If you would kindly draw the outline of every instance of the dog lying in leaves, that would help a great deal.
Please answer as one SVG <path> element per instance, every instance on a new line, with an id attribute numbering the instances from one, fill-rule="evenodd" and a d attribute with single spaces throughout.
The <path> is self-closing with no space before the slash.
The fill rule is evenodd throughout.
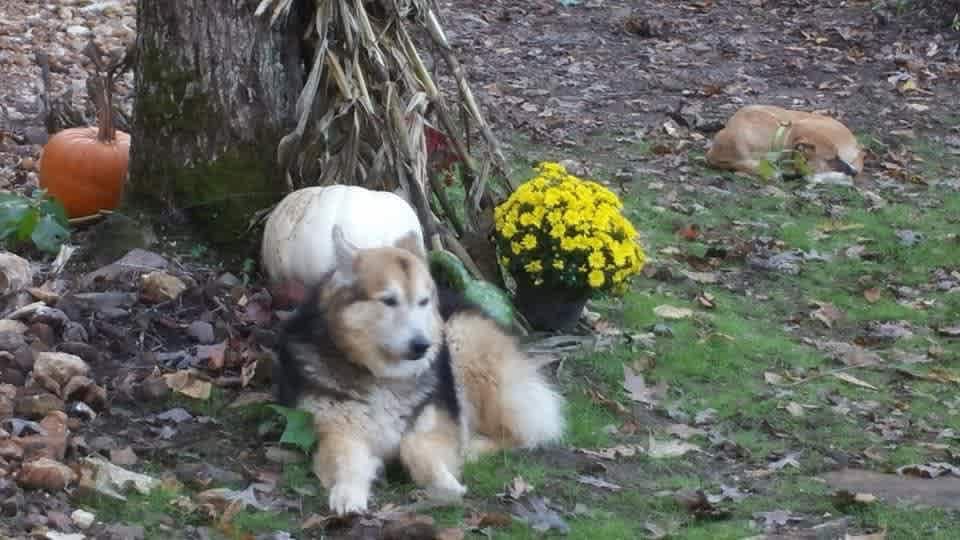
<path id="1" fill-rule="evenodd" d="M 864 154 L 852 132 L 840 122 L 827 116 L 766 105 L 750 105 L 739 109 L 728 121 L 725 127 L 715 135 L 712 145 L 706 155 L 707 165 L 720 169 L 738 171 L 756 175 L 770 152 L 780 150 L 795 151 L 802 155 L 814 178 L 843 175 L 854 178 L 863 170 Z M 781 148 L 773 147 L 779 137 Z"/>
<path id="2" fill-rule="evenodd" d="M 300 307 L 286 325 L 280 346 L 277 379 L 278 402 L 311 412 L 318 443 L 312 469 L 329 493 L 329 508 L 338 515 L 367 511 L 372 484 L 386 462 L 398 458 L 417 485 L 423 487 L 431 498 L 446 501 L 458 501 L 467 490 L 459 478 L 464 460 L 501 448 L 532 447 L 559 439 L 564 429 L 563 400 L 505 330 L 479 310 L 448 291 L 439 291 L 426 262 L 426 255 L 412 234 L 390 247 L 358 249 L 347 241 L 339 227 L 333 230 L 336 258 L 335 269 L 317 286 L 310 289 Z"/>

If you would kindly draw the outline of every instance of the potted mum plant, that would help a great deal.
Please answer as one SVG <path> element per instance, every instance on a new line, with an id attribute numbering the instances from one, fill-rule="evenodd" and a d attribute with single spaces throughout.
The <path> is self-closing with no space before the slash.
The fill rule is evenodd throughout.
<path id="1" fill-rule="evenodd" d="M 515 305 L 535 330 L 568 330 L 576 324 L 588 299 L 599 291 L 624 292 L 629 280 L 642 269 L 645 257 L 633 226 L 621 212 L 622 203 L 614 193 L 600 184 L 571 175 L 559 163 L 545 162 L 536 166 L 537 175 L 517 188 L 510 197 L 495 209 L 495 237 L 500 255 L 500 262 L 516 282 Z"/>

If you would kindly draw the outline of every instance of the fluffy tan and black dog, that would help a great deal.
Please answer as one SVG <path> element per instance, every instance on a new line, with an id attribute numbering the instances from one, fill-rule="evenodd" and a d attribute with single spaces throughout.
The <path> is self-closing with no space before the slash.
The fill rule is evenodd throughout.
<path id="1" fill-rule="evenodd" d="M 712 167 L 755 174 L 760 163 L 771 150 L 779 128 L 784 123 L 783 140 L 783 149 L 801 151 L 813 172 L 814 178 L 842 175 L 855 177 L 862 171 L 864 156 L 861 148 L 852 132 L 840 122 L 827 116 L 766 105 L 749 105 L 738 110 L 728 121 L 725 127 L 715 135 L 712 146 L 706 155 L 706 161 Z"/>
<path id="2" fill-rule="evenodd" d="M 312 469 L 329 492 L 329 507 L 338 514 L 366 511 L 373 481 L 385 463 L 398 458 L 416 483 L 433 498 L 456 501 L 467 491 L 458 478 L 465 459 L 500 448 L 531 447 L 558 439 L 564 430 L 563 400 L 505 330 L 479 310 L 437 289 L 420 246 L 412 235 L 387 248 L 358 249 L 348 243 L 338 226 L 332 231 L 337 262 L 329 277 L 312 291 L 286 326 L 280 349 L 277 379 L 278 402 L 312 412 L 318 442 Z"/>

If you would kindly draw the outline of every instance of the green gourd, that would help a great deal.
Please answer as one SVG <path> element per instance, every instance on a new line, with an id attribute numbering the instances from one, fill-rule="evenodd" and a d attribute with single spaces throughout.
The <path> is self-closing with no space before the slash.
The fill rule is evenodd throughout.
<path id="1" fill-rule="evenodd" d="M 434 250 L 429 253 L 429 267 L 434 279 L 447 284 L 464 295 L 466 299 L 480 307 L 485 313 L 503 326 L 510 327 L 514 324 L 514 309 L 509 297 L 502 289 L 487 281 L 473 279 L 458 257 L 446 250 Z"/>

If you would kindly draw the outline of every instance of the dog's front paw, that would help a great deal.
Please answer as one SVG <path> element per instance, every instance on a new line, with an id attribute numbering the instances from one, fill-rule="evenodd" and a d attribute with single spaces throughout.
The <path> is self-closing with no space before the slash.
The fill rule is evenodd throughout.
<path id="1" fill-rule="evenodd" d="M 439 476 L 434 483 L 427 487 L 426 492 L 428 497 L 435 500 L 446 502 L 455 502 L 461 500 L 467 491 L 467 488 L 460 483 L 453 475 L 446 471 L 445 473 Z"/>
<path id="2" fill-rule="evenodd" d="M 340 516 L 352 513 L 362 513 L 366 512 L 368 503 L 369 490 L 363 486 L 352 484 L 338 483 L 331 488 L 329 496 L 329 506 L 331 511 Z"/>

